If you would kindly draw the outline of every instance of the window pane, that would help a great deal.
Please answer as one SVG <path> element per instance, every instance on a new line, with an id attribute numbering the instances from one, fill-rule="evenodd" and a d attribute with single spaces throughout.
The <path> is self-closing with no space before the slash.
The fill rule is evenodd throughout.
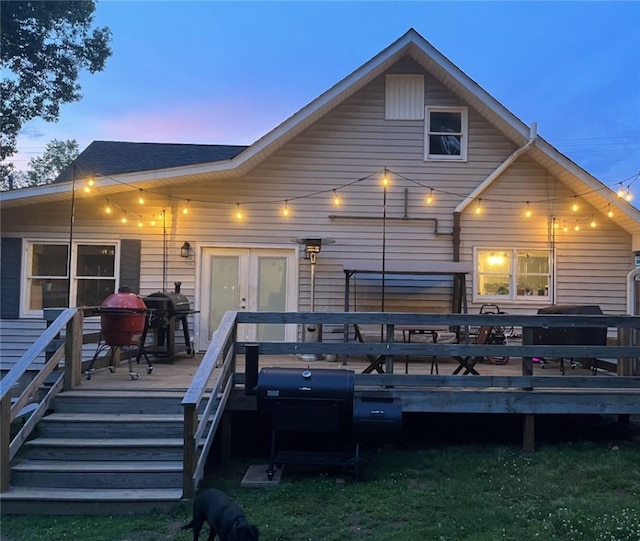
<path id="1" fill-rule="evenodd" d="M 32 249 L 31 276 L 56 276 L 67 277 L 67 269 L 68 247 L 65 245 L 41 244 L 33 244 Z"/>
<path id="2" fill-rule="evenodd" d="M 540 273 L 549 274 L 549 254 L 546 252 L 528 252 L 524 253 L 518 253 L 518 273 Z"/>
<path id="3" fill-rule="evenodd" d="M 548 296 L 548 276 L 533 276 L 518 277 L 518 285 L 517 294 L 527 296 Z"/>
<path id="4" fill-rule="evenodd" d="M 439 112 L 430 112 L 430 133 L 462 133 L 462 115 L 458 112 L 448 112 L 443 111 Z"/>
<path id="5" fill-rule="evenodd" d="M 115 279 L 78 279 L 77 284 L 77 299 L 76 306 L 99 306 L 110 295 L 114 293 L 115 289 Z"/>
<path id="6" fill-rule="evenodd" d="M 41 310 L 45 308 L 63 308 L 67 307 L 68 284 L 68 280 L 64 279 L 34 279 L 30 281 L 29 310 Z"/>
<path id="7" fill-rule="evenodd" d="M 508 253 L 501 251 L 478 251 L 478 271 L 484 273 L 489 272 L 510 274 L 511 270 L 511 261 Z"/>
<path id="8" fill-rule="evenodd" d="M 461 140 L 460 136 L 448 135 L 429 135 L 429 142 L 430 146 L 429 151 L 429 155 L 455 155 L 457 156 L 461 154 Z"/>
<path id="9" fill-rule="evenodd" d="M 478 295 L 509 295 L 510 291 L 509 282 L 510 284 L 510 279 L 509 275 L 481 275 L 478 279 Z"/>
<path id="10" fill-rule="evenodd" d="M 108 277 L 114 277 L 115 261 L 115 247 L 112 245 L 79 245 L 78 248 L 76 271 L 77 276 Z"/>

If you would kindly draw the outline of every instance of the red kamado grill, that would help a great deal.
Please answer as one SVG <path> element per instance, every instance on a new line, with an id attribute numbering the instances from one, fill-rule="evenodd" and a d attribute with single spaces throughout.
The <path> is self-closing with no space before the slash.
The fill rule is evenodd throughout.
<path id="1" fill-rule="evenodd" d="M 264 368 L 259 373 L 255 390 L 259 412 L 272 428 L 270 458 L 267 473 L 269 480 L 273 478 L 276 466 L 287 463 L 340 466 L 358 477 L 359 443 L 389 443 L 400 435 L 402 424 L 402 402 L 387 392 L 354 394 L 354 374 L 352 370 L 329 369 Z"/>
<path id="2" fill-rule="evenodd" d="M 147 352 L 156 356 L 166 355 L 172 363 L 180 345 L 188 355 L 195 355 L 191 342 L 188 324 L 188 315 L 198 312 L 191 309 L 190 302 L 186 296 L 180 293 L 181 282 L 174 282 L 175 292 L 155 292 L 143 298 L 144 303 L 150 312 L 150 317 L 146 320 L 141 339 L 141 348 L 138 354 L 138 358 Z M 182 327 L 184 344 L 177 344 L 176 333 L 180 324 Z M 152 330 L 153 338 L 151 344 L 147 344 L 149 330 Z"/>
<path id="3" fill-rule="evenodd" d="M 115 372 L 114 357 L 118 349 L 128 349 L 129 372 L 132 379 L 138 379 L 138 374 L 132 370 L 132 360 L 131 347 L 139 347 L 141 336 L 145 327 L 147 308 L 142 299 L 137 295 L 131 292 L 129 288 L 123 286 L 118 292 L 107 297 L 97 310 L 100 315 L 101 329 L 101 342 L 85 374 L 87 380 L 91 379 L 91 372 L 96 359 L 101 351 L 108 347 L 110 351 L 110 359 L 108 367 L 111 372 Z M 151 373 L 153 367 L 145 354 L 148 366 L 147 373 Z"/>

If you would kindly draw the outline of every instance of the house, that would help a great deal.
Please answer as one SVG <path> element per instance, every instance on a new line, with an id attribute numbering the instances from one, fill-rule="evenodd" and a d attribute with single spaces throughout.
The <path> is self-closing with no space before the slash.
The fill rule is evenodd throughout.
<path id="1" fill-rule="evenodd" d="M 349 300 L 350 309 L 373 311 L 385 311 L 446 312 L 452 310 L 452 273 L 413 275 L 417 271 L 466 262 L 470 272 L 465 283 L 469 312 L 478 311 L 483 304 L 493 303 L 511 314 L 531 314 L 551 304 L 598 304 L 606 314 L 628 312 L 628 276 L 634 267 L 634 254 L 640 251 L 640 212 L 540 137 L 535 124 L 528 127 L 412 29 L 387 48 L 250 146 L 158 144 L 94 141 L 53 184 L 3 193 L 1 204 L 2 257 L 1 276 L 3 321 L 41 320 L 43 307 L 65 306 L 69 294 L 72 306 L 96 305 L 124 284 L 142 295 L 173 290 L 176 281 L 198 312 L 191 317 L 196 348 L 205 350 L 225 310 L 342 311 Z M 246 327 L 244 339 L 295 339 L 298 328 L 266 329 Z M 371 261 L 408 272 L 353 274 L 348 299 L 344 298 L 346 261 L 353 270 L 370 268 Z M 11 361 L 3 358 L 3 371 Z"/>

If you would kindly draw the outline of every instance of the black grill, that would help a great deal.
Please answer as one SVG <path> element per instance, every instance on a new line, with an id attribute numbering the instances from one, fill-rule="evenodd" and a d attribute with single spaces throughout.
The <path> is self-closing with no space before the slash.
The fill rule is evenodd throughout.
<path id="1" fill-rule="evenodd" d="M 606 345 L 607 335 L 607 328 L 581 327 L 551 327 L 547 328 L 533 328 L 532 343 L 542 345 Z M 599 305 L 555 305 L 539 309 L 537 313 L 546 315 L 557 314 L 592 315 L 602 315 L 602 311 Z M 560 371 L 564 374 L 564 359 L 560 359 Z M 596 372 L 596 361 L 592 358 L 592 372 Z M 570 365 L 573 369 L 577 364 L 574 359 L 570 359 Z M 540 358 L 541 366 L 544 367 L 546 359 Z"/>
<path id="2" fill-rule="evenodd" d="M 158 313 L 169 314 L 178 314 L 190 311 L 190 302 L 186 296 L 178 292 L 162 292 L 158 291 L 149 295 L 143 299 L 147 308 L 151 309 Z"/>
<path id="3" fill-rule="evenodd" d="M 156 292 L 142 298 L 151 315 L 147 319 L 141 339 L 142 349 L 141 354 L 148 353 L 158 356 L 163 355 L 167 356 L 172 363 L 175 354 L 182 350 L 191 355 L 195 354 L 191 343 L 187 315 L 196 313 L 191 307 L 189 299 L 180 292 L 181 282 L 174 282 L 175 292 Z M 181 325 L 184 344 L 177 343 L 176 333 Z M 150 331 L 153 336 L 150 345 L 146 342 Z"/>
<path id="4" fill-rule="evenodd" d="M 387 393 L 368 396 L 354 396 L 354 372 L 350 370 L 329 369 L 264 368 L 260 371 L 256 388 L 258 412 L 270 425 L 272 432 L 268 477 L 272 480 L 276 465 L 288 463 L 328 465 L 341 466 L 358 476 L 359 443 L 368 442 L 384 443 L 400 435 L 402 419 L 402 404 Z"/>

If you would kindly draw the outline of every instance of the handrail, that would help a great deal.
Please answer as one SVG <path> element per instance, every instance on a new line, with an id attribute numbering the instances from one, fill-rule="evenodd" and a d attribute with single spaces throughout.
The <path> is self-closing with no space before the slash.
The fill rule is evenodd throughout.
<path id="1" fill-rule="evenodd" d="M 236 312 L 227 312 L 214 334 L 210 347 L 206 352 L 193 379 L 182 400 L 184 414 L 183 485 L 183 498 L 192 498 L 204 474 L 204 466 L 234 382 L 235 362 Z M 216 366 L 221 366 L 222 370 L 208 396 L 207 389 Z M 204 404 L 202 415 L 197 415 Z"/>
<path id="2" fill-rule="evenodd" d="M 387 358 L 410 355 L 475 356 L 504 356 L 523 357 L 523 375 L 515 377 L 494 377 L 489 381 L 486 376 L 467 378 L 456 376 L 412 376 L 410 380 L 404 376 L 391 373 L 357 375 L 360 385 L 407 386 L 448 386 L 525 388 L 568 385 L 569 381 L 583 387 L 588 376 L 555 381 L 547 377 L 532 377 L 532 356 L 579 358 L 602 356 L 609 358 L 640 358 L 640 346 L 629 341 L 616 346 L 576 345 L 533 345 L 525 339 L 522 344 L 420 343 L 395 342 L 393 329 L 403 325 L 466 328 L 484 325 L 547 329 L 552 327 L 640 329 L 640 316 L 540 314 L 535 315 L 485 314 L 448 314 L 355 312 L 242 312 L 226 312 L 182 402 L 184 413 L 184 438 L 183 497 L 188 498 L 193 496 L 203 475 L 204 463 L 234 381 L 236 353 L 243 353 L 247 343 L 236 341 L 237 324 L 317 324 L 341 326 L 348 325 L 381 325 L 387 328 L 384 340 L 363 343 L 350 341 L 345 337 L 340 340 L 320 342 L 259 342 L 260 351 L 262 355 L 298 354 L 378 355 Z M 598 386 L 604 387 L 636 389 L 640 383 L 640 378 L 630 375 L 624 378 L 598 378 Z M 221 370 L 210 394 L 206 396 L 207 387 L 217 365 Z M 622 333 L 628 337 L 633 333 Z"/>
<path id="3" fill-rule="evenodd" d="M 66 308 L 59 315 L 17 362 L 0 382 L 0 493 L 9 490 L 10 462 L 30 433 L 47 411 L 47 406 L 55 394 L 62 389 L 68 390 L 80 384 L 83 336 L 82 331 L 83 313 L 75 308 Z M 54 383 L 51 391 L 31 415 L 28 421 L 11 441 L 11 423 L 16 417 L 22 407 L 31 401 L 31 397 L 36 395 L 39 387 L 58 365 L 64 357 L 65 363 L 63 377 Z M 12 407 L 11 400 L 11 391 L 14 386 L 26 373 L 41 355 L 58 336 L 65 328 L 65 342 L 52 356 L 34 379 L 28 384 Z"/>

